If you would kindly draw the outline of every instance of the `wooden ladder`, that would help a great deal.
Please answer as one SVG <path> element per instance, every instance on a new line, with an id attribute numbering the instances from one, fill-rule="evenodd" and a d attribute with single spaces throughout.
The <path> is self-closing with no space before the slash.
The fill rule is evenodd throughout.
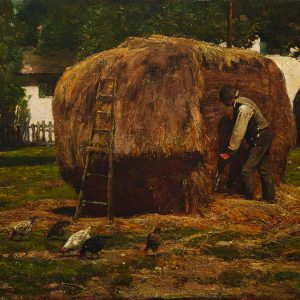
<path id="1" fill-rule="evenodd" d="M 90 204 L 107 206 L 107 214 L 111 223 L 113 220 L 113 193 L 112 189 L 113 185 L 113 160 L 114 144 L 115 122 L 114 117 L 116 88 L 116 78 L 103 78 L 99 83 L 96 98 L 96 108 L 93 121 L 92 128 L 87 149 L 87 154 L 83 172 L 78 200 L 78 204 L 75 211 L 74 220 L 78 219 L 84 206 Z M 85 194 L 87 178 L 91 176 L 96 176 L 105 180 L 107 180 L 106 188 L 106 201 L 94 201 L 88 200 Z M 101 155 L 105 158 L 108 167 L 105 173 L 98 171 L 91 172 L 91 163 L 95 155 Z M 99 128 L 99 122 L 106 123 L 105 128 Z"/>

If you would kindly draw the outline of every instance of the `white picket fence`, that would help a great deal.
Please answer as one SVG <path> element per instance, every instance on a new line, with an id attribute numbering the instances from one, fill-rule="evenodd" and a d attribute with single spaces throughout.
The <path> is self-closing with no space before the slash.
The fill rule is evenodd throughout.
<path id="1" fill-rule="evenodd" d="M 50 121 L 47 125 L 45 121 L 37 122 L 37 124 L 26 124 L 28 123 L 13 125 L 15 126 L 6 126 L 4 125 L 0 126 L 0 145 L 4 146 L 9 145 L 20 145 L 24 144 L 41 145 L 52 145 L 55 143 L 54 130 L 54 124 Z"/>

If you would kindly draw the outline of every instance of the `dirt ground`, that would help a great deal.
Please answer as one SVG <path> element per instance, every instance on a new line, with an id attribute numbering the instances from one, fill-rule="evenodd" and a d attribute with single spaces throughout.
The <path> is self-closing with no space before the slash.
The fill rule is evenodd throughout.
<path id="1" fill-rule="evenodd" d="M 84 284 L 78 284 L 76 294 L 69 295 L 65 290 L 63 283 L 58 280 L 47 284 L 43 296 L 15 294 L 13 289 L 0 277 L 0 299 L 12 298 L 39 299 L 57 298 L 61 299 L 93 297 L 91 299 L 121 298 L 134 299 L 156 298 L 163 299 L 171 298 L 180 299 L 184 298 L 201 299 L 300 299 L 300 187 L 282 185 L 278 191 L 277 204 L 269 204 L 259 201 L 246 201 L 237 196 L 216 194 L 214 201 L 204 216 L 164 215 L 155 214 L 134 216 L 129 218 L 116 218 L 111 226 L 106 217 L 90 217 L 84 216 L 67 228 L 69 234 L 90 226 L 94 234 L 102 233 L 127 237 L 101 251 L 98 259 L 81 259 L 71 254 L 63 256 L 59 251 L 42 250 L 0 252 L 0 261 L 6 259 L 12 260 L 38 258 L 57 262 L 68 261 L 85 264 L 87 261 L 97 267 L 105 266 L 106 272 L 88 278 Z M 0 233 L 6 234 L 10 227 L 19 221 L 33 215 L 40 217 L 33 231 L 46 231 L 55 220 L 67 219 L 71 221 L 75 200 L 60 201 L 49 199 L 32 202 L 21 208 L 0 212 Z M 143 251 L 145 236 L 158 225 L 161 227 L 163 240 L 157 258 L 150 254 L 146 258 Z"/>

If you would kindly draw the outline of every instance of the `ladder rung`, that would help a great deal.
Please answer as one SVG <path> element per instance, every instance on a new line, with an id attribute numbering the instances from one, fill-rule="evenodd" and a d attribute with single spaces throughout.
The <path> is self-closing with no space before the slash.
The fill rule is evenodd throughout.
<path id="1" fill-rule="evenodd" d="M 96 112 L 99 114 L 111 115 L 111 111 L 104 111 L 100 110 Z"/>
<path id="2" fill-rule="evenodd" d="M 111 152 L 112 154 L 112 149 L 108 147 L 94 146 L 89 146 L 88 148 L 87 146 L 87 151 L 90 152 L 94 152 L 101 153 L 101 152 L 110 154 Z"/>
<path id="3" fill-rule="evenodd" d="M 104 81 L 106 80 L 107 81 L 115 81 L 115 78 L 107 77 L 106 78 L 102 78 L 99 80 Z"/>
<path id="4" fill-rule="evenodd" d="M 82 203 L 86 205 L 87 204 L 104 205 L 102 206 L 105 206 L 109 204 L 107 202 L 103 202 L 91 201 L 82 201 Z"/>
<path id="5" fill-rule="evenodd" d="M 95 128 L 94 131 L 94 133 L 110 133 L 113 131 L 110 129 L 105 129 Z"/>
<path id="6" fill-rule="evenodd" d="M 99 176 L 107 178 L 108 176 L 104 174 L 98 173 L 87 173 L 87 176 Z"/>
<path id="7" fill-rule="evenodd" d="M 115 96 L 112 94 L 99 94 L 96 96 L 101 97 L 108 98 L 112 98 Z"/>

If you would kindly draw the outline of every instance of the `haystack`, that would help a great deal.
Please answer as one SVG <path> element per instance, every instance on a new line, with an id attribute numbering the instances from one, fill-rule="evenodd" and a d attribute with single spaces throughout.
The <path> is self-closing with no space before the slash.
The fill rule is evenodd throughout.
<path id="1" fill-rule="evenodd" d="M 293 111 L 296 123 L 297 139 L 297 145 L 300 146 L 300 88 L 297 93 L 293 102 Z"/>
<path id="2" fill-rule="evenodd" d="M 295 125 L 282 74 L 276 65 L 270 60 L 257 53 L 239 49 L 226 49 L 190 39 L 172 38 L 154 35 L 148 38 L 129 38 L 118 47 L 92 56 L 65 71 L 56 88 L 53 106 L 58 162 L 62 176 L 68 182 L 78 191 L 80 184 L 93 117 L 97 87 L 102 78 L 117 76 L 117 92 L 115 102 L 115 120 L 116 128 L 114 140 L 114 206 L 116 214 L 130 214 L 142 212 L 181 213 L 198 213 L 211 201 L 212 185 L 217 166 L 218 154 L 226 148 L 232 127 L 231 112 L 218 101 L 218 90 L 225 84 L 237 85 L 242 95 L 253 99 L 259 106 L 270 123 L 270 127 L 274 138 L 271 151 L 271 163 L 276 183 L 280 182 L 286 163 L 287 154 L 295 142 Z M 224 190 L 224 186 L 231 191 L 239 191 L 241 186 L 240 177 L 241 162 L 244 158 L 245 149 L 243 145 L 239 152 L 226 166 L 220 186 L 220 191 Z M 93 183 L 89 189 L 89 197 L 99 200 L 102 196 L 97 183 Z"/>

